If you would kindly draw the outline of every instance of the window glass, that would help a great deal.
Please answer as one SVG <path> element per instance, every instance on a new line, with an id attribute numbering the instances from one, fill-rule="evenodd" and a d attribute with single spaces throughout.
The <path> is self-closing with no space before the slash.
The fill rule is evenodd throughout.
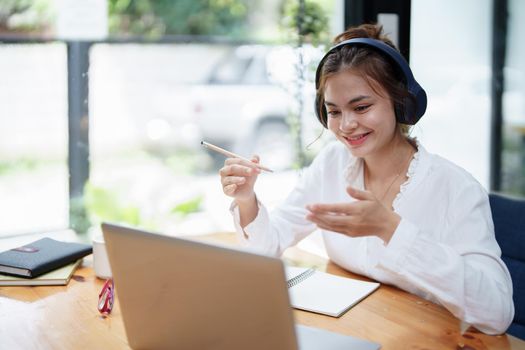
<path id="1" fill-rule="evenodd" d="M 262 176 L 258 183 L 260 195 L 270 207 L 286 195 L 298 175 L 297 168 L 308 163 L 325 141 L 318 141 L 307 147 L 322 131 L 313 114 L 313 70 L 326 39 L 342 28 L 328 28 L 325 17 L 333 17 L 331 24 L 342 22 L 341 0 L 313 1 L 314 6 L 307 6 L 310 29 L 323 30 L 310 36 L 317 39 L 298 51 L 293 0 L 274 1 L 242 0 L 204 2 L 160 0 L 126 1 L 108 0 L 108 41 L 103 37 L 92 44 L 89 51 L 89 71 L 81 76 L 89 82 L 89 97 L 74 95 L 89 106 L 89 123 L 72 125 L 83 130 L 89 124 L 89 174 L 89 179 L 82 198 L 74 201 L 73 210 L 81 214 L 83 205 L 94 228 L 103 220 L 125 223 L 168 233 L 201 233 L 233 230 L 228 210 L 230 201 L 222 192 L 217 172 L 224 162 L 224 157 L 204 150 L 199 143 L 203 139 L 248 157 L 255 153 L 260 154 L 264 164 L 276 170 L 275 174 Z M 68 227 L 69 222 L 68 123 L 68 80 L 67 43 L 62 41 L 54 19 L 65 15 L 48 0 L 21 7 L 16 0 L 0 19 L 0 28 L 18 44 L 0 44 L 0 121 L 0 192 L 3 217 L 0 227 L 1 235 Z M 56 38 L 56 43 L 28 44 L 28 37 Z M 291 54 L 276 63 L 270 56 L 284 47 Z M 299 84 L 297 71 L 300 54 L 306 79 Z M 83 223 L 83 215 L 74 215 L 73 222 Z"/>
<path id="2" fill-rule="evenodd" d="M 200 141 L 205 140 L 249 158 L 254 152 L 261 156 L 263 164 L 277 171 L 273 174 L 265 174 L 258 180 L 261 196 L 270 207 L 290 191 L 298 173 L 294 168 L 296 157 L 292 128 L 288 123 L 290 115 L 297 111 L 296 86 L 294 79 L 298 52 L 293 50 L 297 40 L 278 31 L 283 10 L 281 2 L 254 2 L 245 2 L 249 8 L 257 7 L 249 18 L 242 45 L 210 37 L 199 37 L 199 41 L 167 42 L 160 44 L 97 44 L 92 47 L 90 60 L 91 168 L 90 182 L 86 191 L 86 205 L 94 222 L 104 220 L 120 221 L 170 234 L 202 233 L 234 230 L 228 209 L 232 200 L 222 193 L 218 172 L 224 161 L 224 156 L 203 150 Z M 319 141 L 307 150 L 307 146 L 322 132 L 313 112 L 314 85 L 309 65 L 303 88 L 303 100 L 301 149 L 312 157 L 324 141 Z M 305 49 L 304 62 L 315 66 L 323 49 Z M 276 63 L 270 57 L 284 48 L 289 52 L 287 58 Z M 327 16 L 332 16 L 333 3 L 329 1 L 322 4 Z M 223 35 L 228 39 L 237 38 L 239 33 L 233 30 Z M 280 66 L 287 74 L 276 74 Z M 265 16 L 254 16 L 259 10 Z"/>
<path id="3" fill-rule="evenodd" d="M 232 50 L 233 52 L 229 55 L 216 66 L 211 73 L 210 82 L 214 84 L 240 84 L 243 80 L 250 63 L 253 59 L 253 57 L 244 55 L 240 56 L 235 54 L 236 50 Z"/>
<path id="4" fill-rule="evenodd" d="M 50 44 L 8 44 L 0 45 L 0 153 L 0 211 L 0 236 L 37 231 L 67 228 L 68 223 L 67 114 L 67 62 L 65 45 L 60 43 Z"/>
<path id="5" fill-rule="evenodd" d="M 504 125 L 503 123 L 502 178 L 501 190 L 514 195 L 525 196 L 525 62 L 525 49 L 522 44 L 522 40 L 525 33 L 525 25 L 522 20 L 525 16 L 525 2 L 516 0 L 510 0 L 509 4 L 507 48 L 506 57 L 506 65 L 504 71 L 503 114 Z"/>
<path id="6" fill-rule="evenodd" d="M 412 134 L 417 137 L 428 151 L 439 154 L 461 166 L 471 173 L 487 189 L 489 184 L 490 120 L 491 42 L 491 16 L 492 1 L 487 0 L 443 1 L 412 0 L 410 62 L 416 78 L 428 94 L 428 105 L 426 114 L 415 127 Z"/>

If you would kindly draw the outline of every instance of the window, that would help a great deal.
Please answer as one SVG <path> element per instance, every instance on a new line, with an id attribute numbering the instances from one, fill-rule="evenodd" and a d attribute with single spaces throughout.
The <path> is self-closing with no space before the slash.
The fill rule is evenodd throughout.
<path id="1" fill-rule="evenodd" d="M 7 236 L 20 233 L 67 228 L 68 221 L 67 112 L 67 79 L 66 46 L 60 43 L 44 43 L 40 44 L 24 44 L 0 45 L 0 74 L 2 81 L 0 88 L 0 211 L 0 236 Z"/>
<path id="2" fill-rule="evenodd" d="M 491 63 L 490 59 L 491 41 L 486 39 L 491 37 L 491 11 L 492 1 L 485 0 L 481 1 L 471 0 L 458 2 L 451 0 L 432 2 L 419 0 L 412 1 L 411 28 L 411 64 L 416 78 L 428 93 L 428 105 L 426 114 L 412 131 L 430 152 L 439 154 L 461 166 L 471 173 L 485 188 L 489 187 L 490 123 L 491 103 L 490 99 Z"/>
<path id="3" fill-rule="evenodd" d="M 509 194 L 525 196 L 525 63 L 525 53 L 522 48 L 521 42 L 525 31 L 525 26 L 522 19 L 525 15 L 525 2 L 514 0 L 508 2 L 509 7 L 506 63 L 504 71 L 503 116 L 502 138 L 503 142 L 502 155 L 501 190 Z"/>
<path id="4" fill-rule="evenodd" d="M 203 138 L 247 156 L 259 152 L 267 164 L 281 171 L 272 178 L 260 179 L 262 187 L 267 180 L 286 186 L 282 191 L 266 191 L 270 206 L 274 198 L 281 198 L 289 190 L 296 173 L 290 169 L 296 157 L 288 119 L 296 107 L 294 93 L 269 76 L 267 53 L 278 46 L 293 47 L 296 43 L 293 35 L 278 31 L 284 8 L 283 3 L 236 0 L 232 2 L 208 4 L 211 8 L 200 8 L 210 21 L 185 21 L 189 18 L 174 10 L 172 1 L 151 1 L 145 8 L 134 4 L 114 6 L 116 1 L 108 0 L 110 21 L 110 39 L 89 43 L 89 71 L 81 77 L 89 80 L 89 97 L 80 97 L 89 108 L 89 144 L 79 146 L 89 147 L 89 179 L 80 204 L 85 206 L 92 223 L 110 220 L 170 233 L 188 233 L 233 230 L 228 211 L 230 199 L 222 194 L 217 171 L 225 159 L 201 149 L 200 142 Z M 68 78 L 68 42 L 33 44 L 23 34 L 15 45 L 1 44 L 0 73 L 6 83 L 0 86 L 1 130 L 0 194 L 5 217 L 0 224 L 0 235 L 69 227 L 69 208 L 78 209 L 79 202 L 69 203 L 68 142 Z M 309 115 L 308 123 L 316 125 L 304 140 L 302 149 L 317 136 L 320 129 L 312 112 L 313 95 L 305 99 L 303 116 Z M 30 28 L 37 38 L 42 32 L 52 37 L 55 30 L 51 16 L 45 15 L 45 21 Z M 335 4 L 323 1 L 315 14 L 332 13 Z M 315 65 L 315 55 L 305 60 Z"/>

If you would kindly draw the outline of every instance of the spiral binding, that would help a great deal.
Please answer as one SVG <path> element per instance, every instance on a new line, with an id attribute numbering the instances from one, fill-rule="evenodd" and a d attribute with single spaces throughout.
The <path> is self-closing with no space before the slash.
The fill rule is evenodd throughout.
<path id="1" fill-rule="evenodd" d="M 294 286 L 303 281 L 315 273 L 315 269 L 311 268 L 302 273 L 287 281 L 287 285 L 289 289 L 290 288 Z"/>

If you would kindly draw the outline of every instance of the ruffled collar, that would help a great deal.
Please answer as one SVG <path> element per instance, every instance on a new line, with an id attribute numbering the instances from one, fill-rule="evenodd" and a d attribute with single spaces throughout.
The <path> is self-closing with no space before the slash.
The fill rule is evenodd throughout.
<path id="1" fill-rule="evenodd" d="M 420 157 L 424 150 L 422 146 L 419 141 L 415 140 L 417 149 L 413 156 L 406 173 L 407 180 L 401 184 L 400 189 L 393 201 L 392 206 L 396 208 L 400 199 L 401 199 L 408 189 L 410 184 L 413 180 L 416 170 L 419 166 L 420 162 Z"/>
<path id="2" fill-rule="evenodd" d="M 364 189 L 364 159 L 351 156 L 350 155 L 349 164 L 344 172 L 344 176 L 348 184 L 360 189 Z M 393 207 L 395 208 L 398 202 L 406 192 L 412 182 L 417 169 L 419 167 L 421 154 L 426 151 L 417 139 L 415 139 L 417 149 L 410 162 L 406 174 L 407 179 L 400 187 L 400 189 L 393 202 Z"/>

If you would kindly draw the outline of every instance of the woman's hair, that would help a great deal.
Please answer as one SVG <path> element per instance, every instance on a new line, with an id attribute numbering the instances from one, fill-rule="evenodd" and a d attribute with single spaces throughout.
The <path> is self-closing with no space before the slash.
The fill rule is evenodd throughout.
<path id="1" fill-rule="evenodd" d="M 335 50 L 326 57 L 320 73 L 319 86 L 317 93 L 321 99 L 318 108 L 324 108 L 324 92 L 326 81 L 329 77 L 343 70 L 351 69 L 361 74 L 375 92 L 381 95 L 380 87 L 388 94 L 393 103 L 396 113 L 402 113 L 405 109 L 405 104 L 407 99 L 413 98 L 409 92 L 403 77 L 396 66 L 384 55 L 370 47 L 354 45 L 345 45 Z M 334 45 L 344 41 L 356 38 L 369 38 L 382 41 L 397 50 L 391 40 L 384 35 L 382 26 L 371 24 L 364 24 L 357 27 L 352 27 L 348 29 L 334 38 Z M 398 122 L 398 126 L 404 135 L 407 135 L 409 131 L 409 126 Z M 328 118 L 325 113 L 320 113 L 324 119 Z M 322 120 L 322 123 L 326 126 L 327 120 Z"/>

